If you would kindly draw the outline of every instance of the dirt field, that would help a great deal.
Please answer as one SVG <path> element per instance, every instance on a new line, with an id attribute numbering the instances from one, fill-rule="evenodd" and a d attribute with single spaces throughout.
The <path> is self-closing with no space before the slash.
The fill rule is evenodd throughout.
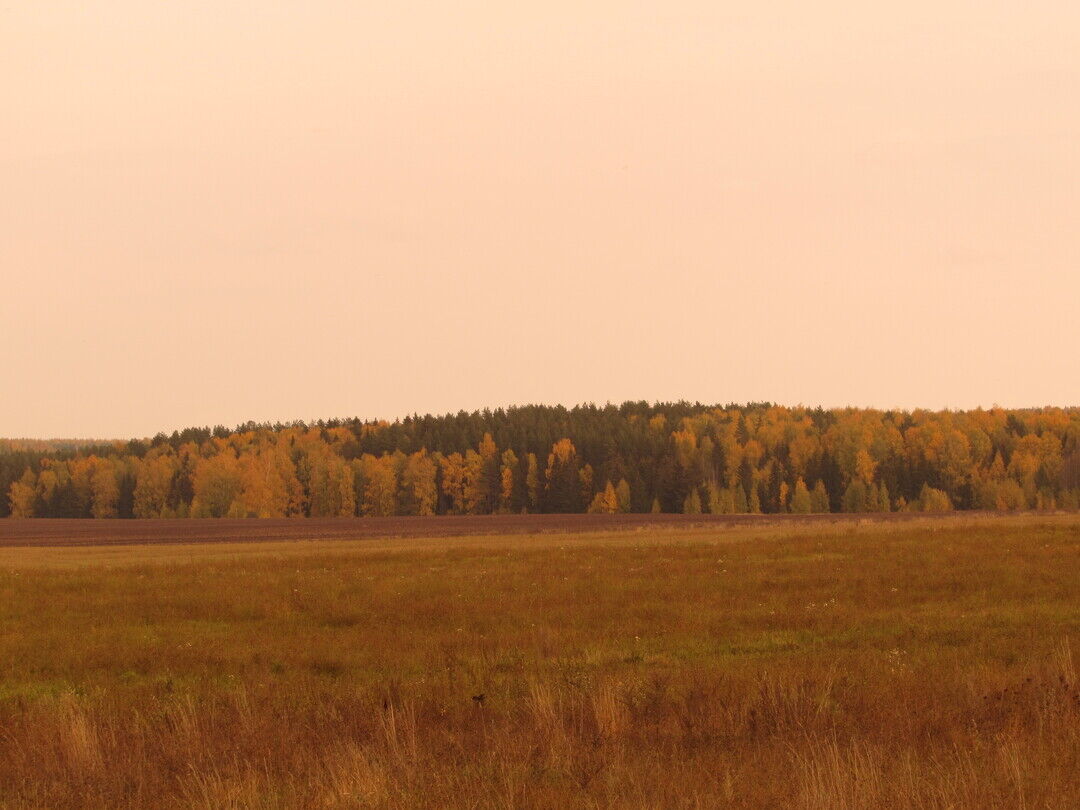
<path id="1" fill-rule="evenodd" d="M 754 519 L 751 526 L 664 517 L 623 530 L 588 517 L 481 520 L 495 534 L 379 539 L 374 521 L 276 523 L 278 543 L 250 542 L 261 521 L 144 523 L 157 542 L 141 546 L 96 524 L 75 547 L 0 547 L 0 809 L 27 808 L 259 808 L 801 808 L 807 810 L 922 808 L 1077 808 L 1080 798 L 1080 516 L 986 516 L 959 515 L 887 521 Z M 37 521 L 39 542 L 63 541 L 61 521 Z M 568 520 L 593 530 L 570 533 Z M 403 533 L 413 521 L 391 521 Z"/>
<path id="2" fill-rule="evenodd" d="M 923 513 L 876 513 L 864 515 L 825 514 L 811 515 L 716 515 L 628 514 L 606 515 L 574 514 L 459 516 L 321 519 L 86 520 L 44 519 L 0 520 L 0 546 L 62 546 L 169 543 L 246 542 L 455 537 L 489 535 L 602 532 L 644 530 L 652 531 L 697 528 L 730 528 L 801 524 L 818 526 L 873 522 L 902 523 L 927 519 Z M 992 513 L 960 512 L 937 516 L 941 520 L 969 521 Z"/>

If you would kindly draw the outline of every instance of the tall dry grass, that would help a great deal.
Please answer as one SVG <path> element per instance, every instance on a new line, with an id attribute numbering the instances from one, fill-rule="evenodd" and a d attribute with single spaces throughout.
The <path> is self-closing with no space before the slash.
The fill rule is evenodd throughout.
<path id="1" fill-rule="evenodd" d="M 588 539 L 546 536 L 369 550 L 366 546 L 129 551 L 97 558 L 94 551 L 8 552 L 0 562 L 0 808 L 191 807 L 203 808 L 532 807 L 1074 808 L 1080 805 L 1080 522 L 1065 517 L 976 522 L 969 525 L 867 526 L 810 532 L 630 534 Z"/>

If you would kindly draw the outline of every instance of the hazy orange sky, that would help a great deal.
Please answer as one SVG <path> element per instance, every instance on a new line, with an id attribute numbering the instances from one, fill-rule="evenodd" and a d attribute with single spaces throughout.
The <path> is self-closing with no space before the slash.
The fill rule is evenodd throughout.
<path id="1" fill-rule="evenodd" d="M 1080 4 L 1073 2 L 615 2 L 235 2 L 224 0 L 65 2 L 34 0 L 0 8 L 0 269 L 0 435 L 128 437 L 197 424 L 355 415 L 381 417 L 523 403 L 676 399 L 906 407 L 1080 405 Z"/>

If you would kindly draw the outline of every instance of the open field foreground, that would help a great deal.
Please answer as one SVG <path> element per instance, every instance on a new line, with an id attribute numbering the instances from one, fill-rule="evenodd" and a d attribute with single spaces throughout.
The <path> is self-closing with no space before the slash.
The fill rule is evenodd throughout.
<path id="1" fill-rule="evenodd" d="M 743 525 L 662 524 L 589 532 L 229 543 L 0 548 L 0 808 L 166 808 L 527 807 L 1076 808 L 1080 801 L 1080 517 L 1062 515 Z"/>

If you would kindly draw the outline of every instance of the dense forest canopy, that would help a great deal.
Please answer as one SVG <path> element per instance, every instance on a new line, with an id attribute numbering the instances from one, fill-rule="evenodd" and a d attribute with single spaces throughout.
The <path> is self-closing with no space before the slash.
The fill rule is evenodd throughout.
<path id="1" fill-rule="evenodd" d="M 1006 510 L 1080 508 L 1080 408 L 914 412 L 742 405 L 628 402 L 618 406 L 527 406 L 440 416 L 413 416 L 391 422 L 355 419 L 188 429 L 148 439 L 109 443 L 0 441 L 0 517 L 250 517 L 469 514 L 505 512 L 629 512 L 747 513 L 977 509 Z"/>

